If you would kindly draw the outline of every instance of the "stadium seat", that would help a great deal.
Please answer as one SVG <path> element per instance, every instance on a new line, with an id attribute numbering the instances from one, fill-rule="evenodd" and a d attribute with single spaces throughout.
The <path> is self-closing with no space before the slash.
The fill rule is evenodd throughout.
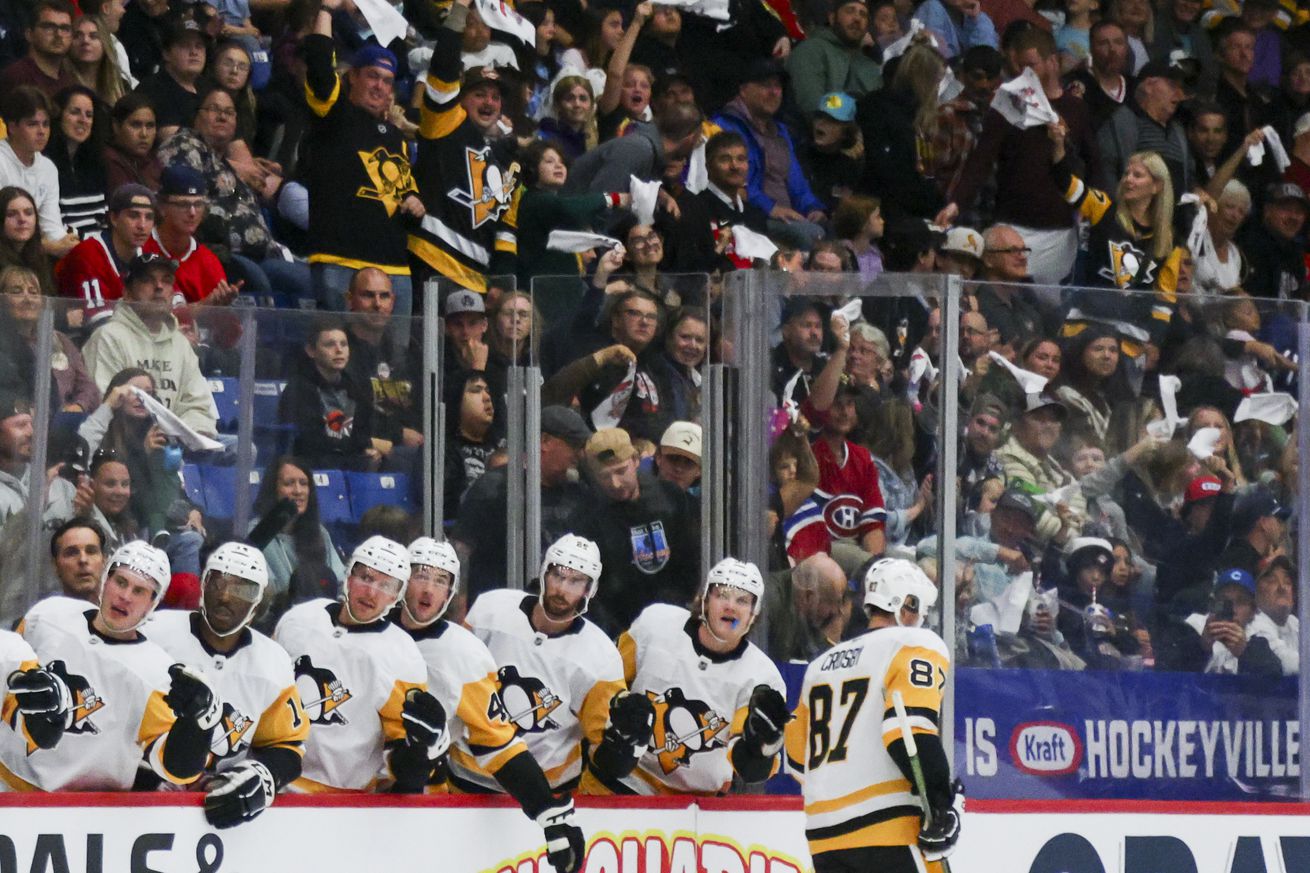
<path id="1" fill-rule="evenodd" d="M 389 473 L 347 472 L 345 475 L 348 487 L 352 517 L 357 524 L 370 507 L 382 504 L 398 506 L 410 511 L 414 510 L 408 475 Z"/>
<path id="2" fill-rule="evenodd" d="M 207 502 L 205 496 L 201 470 L 199 466 L 194 464 L 184 464 L 181 471 L 184 492 L 189 500 L 204 512 L 207 508 Z"/>
<path id="3" fill-rule="evenodd" d="M 269 427 L 277 424 L 279 419 L 279 404 L 281 394 L 286 385 L 286 381 L 270 380 L 255 380 L 253 387 L 254 420 L 256 427 Z"/>
<path id="4" fill-rule="evenodd" d="M 230 433 L 235 432 L 237 427 L 238 411 L 239 379 L 232 377 L 211 377 L 207 381 L 218 412 L 217 426 L 219 431 Z"/>
<path id="5" fill-rule="evenodd" d="M 203 493 L 207 514 L 215 518 L 230 519 L 234 517 L 237 468 L 230 466 L 203 465 L 198 467 L 203 485 Z M 250 473 L 250 497 L 252 504 L 261 480 L 261 472 L 253 469 Z"/>
<path id="6" fill-rule="evenodd" d="M 349 523 L 353 522 L 347 483 L 344 472 L 337 470 L 315 470 L 313 476 L 318 498 L 320 521 L 326 525 Z"/>

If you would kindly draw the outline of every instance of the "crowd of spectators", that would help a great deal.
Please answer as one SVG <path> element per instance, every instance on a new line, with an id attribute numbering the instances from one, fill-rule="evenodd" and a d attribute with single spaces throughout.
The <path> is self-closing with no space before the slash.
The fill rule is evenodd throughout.
<path id="1" fill-rule="evenodd" d="M 722 334 L 726 274 L 747 269 L 845 275 L 779 311 L 769 377 L 785 418 L 771 447 L 769 650 L 774 659 L 811 658 L 860 624 L 844 582 L 880 554 L 908 557 L 937 577 L 940 495 L 957 496 L 958 656 L 980 666 L 1180 670 L 1277 675 L 1296 673 L 1296 304 L 1307 300 L 1306 221 L 1310 206 L 1310 14 L 1289 0 L 1224 3 L 1067 0 L 705 0 L 667 4 L 568 0 L 404 2 L 372 21 L 350 0 L 38 0 L 0 4 L 0 337 L 0 543 L 16 543 L 34 511 L 51 532 L 54 571 L 17 565 L 5 578 L 2 619 L 22 615 L 22 596 L 85 586 L 70 549 L 92 521 L 103 552 L 137 537 L 165 544 L 177 575 L 194 577 L 216 536 L 182 471 L 185 464 L 231 465 L 237 445 L 211 381 L 239 371 L 239 305 L 292 309 L 280 346 L 256 353 L 259 376 L 277 385 L 275 441 L 259 445 L 250 538 L 263 548 L 273 574 L 260 628 L 297 602 L 335 593 L 351 543 L 389 527 L 406 543 L 416 522 L 383 511 L 344 529 L 320 506 L 321 471 L 393 474 L 419 489 L 425 452 L 444 458 L 443 515 L 469 580 L 451 614 L 505 582 L 509 368 L 532 361 L 541 367 L 542 543 L 574 531 L 598 543 L 606 569 L 590 617 L 616 635 L 650 602 L 688 603 L 699 585 L 702 366 L 731 357 Z M 421 315 L 427 282 L 440 286 L 445 429 L 424 443 Z M 35 345 L 42 298 L 55 298 L 47 481 L 30 470 L 38 373 Z M 886 273 L 963 278 L 960 323 L 946 325 L 940 298 L 921 294 L 848 298 Z M 954 482 L 937 482 L 942 373 L 958 368 L 962 426 Z M 196 586 L 172 585 L 169 603 L 193 606 Z M 942 360 L 943 333 L 958 334 L 960 361 Z"/>

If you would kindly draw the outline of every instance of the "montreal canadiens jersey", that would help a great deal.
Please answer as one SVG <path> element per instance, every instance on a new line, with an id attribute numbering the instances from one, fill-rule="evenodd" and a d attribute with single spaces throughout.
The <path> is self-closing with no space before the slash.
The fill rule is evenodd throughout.
<path id="1" fill-rule="evenodd" d="M 938 735 L 943 690 L 949 667 L 949 651 L 939 636 L 924 628 L 890 627 L 878 629 L 829 649 L 808 666 L 794 719 L 788 724 L 786 748 L 789 765 L 802 782 L 811 854 L 856 847 L 915 845 L 920 824 L 920 808 L 908 782 L 886 748 L 902 736 L 891 693 L 900 690 L 915 735 Z"/>
<path id="2" fill-rule="evenodd" d="M 171 776 L 163 765 L 165 739 L 176 718 L 164 698 L 170 686 L 169 667 L 173 661 L 164 650 L 141 634 L 133 641 L 109 640 L 90 628 L 95 607 L 81 600 L 57 596 L 36 603 L 18 627 L 44 666 L 61 677 L 70 690 L 73 703 L 63 736 L 56 748 L 44 750 L 12 731 L 0 731 L 0 777 L 13 790 L 127 791 L 132 788 L 144 753 L 150 767 L 164 780 L 179 784 L 194 781 Z"/>
<path id="3" fill-rule="evenodd" d="M 637 769 L 622 781 L 630 790 L 639 794 L 685 793 L 704 794 L 725 793 L 731 786 L 733 771 L 728 749 L 744 728 L 751 692 L 757 684 L 768 684 L 785 697 L 786 688 L 778 670 L 762 650 L 745 639 L 734 651 L 722 655 L 703 648 L 696 634 L 700 624 L 686 608 L 657 603 L 643 610 L 630 629 L 621 635 L 618 643 L 630 691 L 649 697 L 655 709 L 653 747 L 641 757 Z"/>
<path id="4" fill-rule="evenodd" d="M 39 664 L 36 654 L 29 644 L 19 634 L 5 630 L 0 630 L 0 714 L 5 722 L 21 733 L 22 728 L 17 722 L 17 700 L 10 694 L 7 683 L 9 675 L 15 671 L 25 671 L 37 668 Z"/>
<path id="5" fill-rule="evenodd" d="M 336 619 L 342 604 L 325 599 L 316 599 L 291 608 L 278 623 L 273 637 L 291 657 L 296 686 L 310 726 L 301 778 L 292 783 L 292 790 L 310 792 L 372 789 L 385 767 L 384 748 L 387 743 L 406 737 L 401 716 L 406 693 L 411 689 L 426 690 L 426 667 L 414 642 L 404 631 L 384 619 L 361 627 L 344 627 Z"/>
<path id="6" fill-rule="evenodd" d="M 215 688 L 223 705 L 222 721 L 213 734 L 211 748 L 214 769 L 223 770 L 243 760 L 251 748 L 282 747 L 302 755 L 309 732 L 309 721 L 304 712 L 288 655 L 283 648 L 263 634 L 248 628 L 241 631 L 241 642 L 230 654 L 212 651 L 199 637 L 199 622 L 204 621 L 198 613 L 175 610 L 155 612 L 145 629 L 151 639 L 162 647 L 174 660 L 203 671 Z"/>
<path id="7" fill-rule="evenodd" d="M 544 772 L 552 788 L 570 785 L 580 776 L 583 740 L 593 748 L 599 745 L 608 717 L 608 705 L 613 695 L 624 688 L 623 667 L 617 648 L 599 628 L 581 616 L 563 633 L 550 637 L 533 630 L 530 618 L 537 596 L 503 588 L 480 595 L 465 619 L 473 632 L 489 649 L 496 666 L 496 691 L 489 703 L 488 716 L 514 728 Z M 454 778 L 497 792 L 500 787 L 475 760 L 458 748 L 452 750 L 451 761 Z"/>
<path id="8" fill-rule="evenodd" d="M 427 667 L 428 689 L 446 711 L 448 729 L 452 739 L 452 753 L 461 756 L 471 767 L 493 775 L 509 760 L 528 749 L 511 724 L 493 715 L 497 710 L 497 666 L 486 646 L 466 628 L 441 619 L 418 631 L 408 632 L 415 641 Z"/>

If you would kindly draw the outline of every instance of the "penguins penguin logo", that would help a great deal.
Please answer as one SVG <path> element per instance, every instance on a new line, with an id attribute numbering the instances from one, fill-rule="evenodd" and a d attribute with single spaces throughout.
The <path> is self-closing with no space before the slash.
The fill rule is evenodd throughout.
<path id="1" fill-rule="evenodd" d="M 663 772 L 668 774 L 680 767 L 689 766 L 691 758 L 696 754 L 723 747 L 727 744 L 721 735 L 729 728 L 729 721 L 721 716 L 703 701 L 687 698 L 681 689 L 673 687 L 661 695 L 651 691 L 646 692 L 655 708 L 654 747 Z"/>
<path id="2" fill-rule="evenodd" d="M 315 666 L 309 655 L 302 655 L 296 661 L 294 670 L 297 689 L 303 702 L 303 707 L 312 724 L 327 725 L 335 724 L 344 725 L 349 723 L 339 709 L 353 696 L 331 670 Z"/>
<path id="3" fill-rule="evenodd" d="M 72 704 L 66 717 L 65 732 L 69 734 L 96 734 L 100 732 L 97 726 L 90 720 L 90 716 L 104 708 L 107 704 L 104 698 L 100 696 L 84 676 L 69 673 L 65 662 L 61 660 L 53 660 L 45 668 L 60 678 L 68 688 L 72 699 Z M 39 747 L 29 738 L 26 743 L 26 753 L 31 756 Z"/>
<path id="4" fill-rule="evenodd" d="M 559 724 L 548 716 L 563 703 L 562 699 L 545 686 L 542 681 L 533 677 L 521 676 L 515 666 L 507 665 L 499 669 L 497 675 L 498 691 L 492 698 L 488 708 L 488 716 L 512 724 L 520 733 L 537 733 L 559 728 Z"/>
<path id="5" fill-rule="evenodd" d="M 254 724 L 253 720 L 227 702 L 223 703 L 223 712 L 218 730 L 214 731 L 211 752 L 218 757 L 225 757 L 236 754 L 247 745 L 244 738 Z"/>

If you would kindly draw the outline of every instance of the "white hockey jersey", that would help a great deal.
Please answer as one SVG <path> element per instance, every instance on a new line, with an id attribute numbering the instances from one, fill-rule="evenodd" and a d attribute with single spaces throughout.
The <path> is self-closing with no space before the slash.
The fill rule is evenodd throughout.
<path id="1" fill-rule="evenodd" d="M 223 705 L 222 722 L 212 735 L 213 769 L 224 770 L 245 759 L 250 748 L 282 747 L 302 755 L 309 732 L 309 721 L 303 710 L 287 652 L 265 635 L 249 628 L 242 630 L 239 646 L 227 655 L 210 650 L 200 637 L 199 624 L 204 619 L 197 613 L 165 609 L 155 613 L 145 627 L 146 633 L 176 661 L 203 671 L 215 688 Z"/>
<path id="2" fill-rule="evenodd" d="M 486 646 L 466 628 L 444 620 L 438 621 L 412 634 L 427 667 L 428 691 L 439 701 L 446 713 L 453 748 L 487 774 L 495 774 L 508 760 L 528 750 L 511 724 L 492 715 L 496 708 L 493 704 L 497 691 L 497 666 Z"/>
<path id="3" fill-rule="evenodd" d="M 473 633 L 487 646 L 497 666 L 496 692 L 489 704 L 488 716 L 514 727 L 545 774 L 553 789 L 568 785 L 580 776 L 583 739 L 593 748 L 599 744 L 607 721 L 611 696 L 624 688 L 621 659 L 615 646 L 599 628 L 581 616 L 563 633 L 549 637 L 534 630 L 529 619 L 537 596 L 505 588 L 481 594 L 465 618 Z M 450 756 L 453 777 L 498 792 L 499 786 L 471 755 L 456 747 Z"/>
<path id="4" fill-rule="evenodd" d="M 336 619 L 342 607 L 338 601 L 316 599 L 291 608 L 277 624 L 273 638 L 292 658 L 295 682 L 310 725 L 302 776 L 291 784 L 291 790 L 304 792 L 363 791 L 373 788 L 385 767 L 384 750 L 386 743 L 406 737 L 401 716 L 406 693 L 413 688 L 426 690 L 426 667 L 414 642 L 403 630 L 384 620 L 358 627 L 341 626 Z"/>
<path id="5" fill-rule="evenodd" d="M 17 719 L 17 700 L 10 694 L 7 683 L 8 677 L 12 672 L 19 670 L 25 671 L 37 668 L 39 664 L 36 654 L 29 644 L 19 634 L 6 630 L 0 630 L 0 718 L 21 734 L 22 728 Z"/>
<path id="6" fill-rule="evenodd" d="M 141 633 L 134 641 L 111 640 L 94 631 L 90 622 L 97 609 L 84 601 L 58 596 L 37 602 L 19 625 L 19 630 L 45 666 L 64 678 L 74 702 L 63 737 L 56 748 L 44 750 L 12 731 L 0 731 L 0 777 L 11 790 L 125 791 L 132 788 L 143 755 L 154 772 L 167 781 L 182 785 L 195 780 L 171 776 L 162 763 L 167 734 L 176 718 L 164 699 L 171 682 L 167 669 L 173 662 L 166 652 Z"/>
<path id="7" fill-rule="evenodd" d="M 908 782 L 886 748 L 902 736 L 891 693 L 901 691 L 914 734 L 938 735 L 942 695 L 950 664 L 948 647 L 934 632 L 923 628 L 889 627 L 871 631 L 826 651 L 808 667 L 794 719 L 788 724 L 786 748 L 789 764 L 802 784 L 811 854 L 856 847 L 915 845 L 920 825 L 920 808 Z"/>
<path id="8" fill-rule="evenodd" d="M 642 756 L 636 770 L 621 781 L 632 792 L 645 795 L 673 793 L 722 794 L 731 787 L 733 772 L 728 749 L 744 728 L 752 691 L 757 684 L 768 684 L 785 697 L 786 689 L 779 671 L 763 651 L 745 639 L 732 653 L 721 655 L 703 648 L 696 634 L 700 625 L 686 608 L 657 603 L 646 608 L 617 642 L 630 691 L 647 695 L 655 707 L 653 747 Z"/>

